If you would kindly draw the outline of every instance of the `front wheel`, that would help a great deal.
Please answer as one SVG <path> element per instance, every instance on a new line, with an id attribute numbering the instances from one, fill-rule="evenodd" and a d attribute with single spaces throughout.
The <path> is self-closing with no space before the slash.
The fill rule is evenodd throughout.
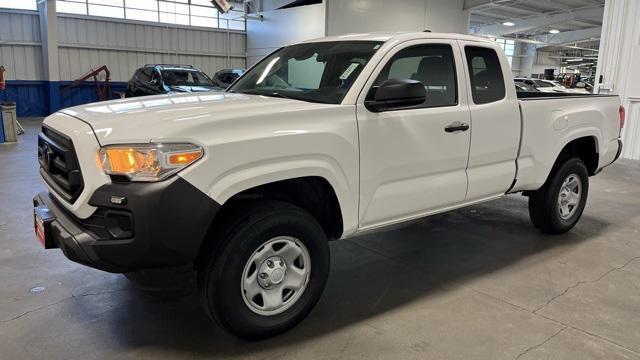
<path id="1" fill-rule="evenodd" d="M 211 318 L 239 337 L 250 339 L 266 338 L 288 330 L 304 319 L 318 301 L 325 286 L 329 270 L 329 252 L 327 238 L 322 228 L 314 218 L 305 210 L 287 203 L 271 201 L 259 204 L 234 217 L 214 241 L 222 241 L 221 246 L 209 260 L 199 277 L 204 306 Z"/>
<path id="2" fill-rule="evenodd" d="M 573 228 L 579 220 L 586 204 L 589 186 L 589 179 L 586 167 L 582 159 L 570 158 L 555 166 L 549 178 L 543 187 L 531 193 L 529 199 L 529 212 L 532 223 L 544 233 L 557 234 L 566 232 Z"/>

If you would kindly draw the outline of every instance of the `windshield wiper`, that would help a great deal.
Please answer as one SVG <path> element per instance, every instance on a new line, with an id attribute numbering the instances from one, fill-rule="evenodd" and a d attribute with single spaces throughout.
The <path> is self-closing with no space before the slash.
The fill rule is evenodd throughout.
<path id="1" fill-rule="evenodd" d="M 238 90 L 240 91 L 233 90 L 229 90 L 229 92 L 235 92 L 244 94 L 257 95 L 282 98 L 287 99 L 307 102 L 318 103 L 328 103 L 330 102 L 320 100 L 305 98 L 296 97 L 281 93 L 282 92 L 263 92 L 257 91 L 250 89 L 246 89 L 244 90 Z"/>
<path id="2" fill-rule="evenodd" d="M 270 96 L 282 98 L 294 100 L 301 100 L 303 99 L 292 97 L 278 92 L 274 92 L 270 94 Z"/>
<path id="3" fill-rule="evenodd" d="M 264 92 L 248 89 L 244 90 L 237 91 L 238 93 L 254 95 L 258 95 L 274 97 L 289 99 L 294 100 L 302 100 L 302 99 L 289 96 L 279 92 Z M 237 92 L 234 90 L 230 90 L 230 92 Z"/>

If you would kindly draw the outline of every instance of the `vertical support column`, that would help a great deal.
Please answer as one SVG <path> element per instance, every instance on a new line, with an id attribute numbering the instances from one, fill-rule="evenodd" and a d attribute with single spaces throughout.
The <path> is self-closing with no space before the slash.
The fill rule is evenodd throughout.
<path id="1" fill-rule="evenodd" d="M 626 124 L 622 133 L 622 137 L 624 145 L 622 157 L 640 160 L 640 84 L 637 80 L 640 76 L 640 20 L 640 1 L 634 0 L 606 0 L 605 5 L 603 22 L 594 92 L 604 94 L 610 93 L 619 95 L 626 110 Z"/>
<path id="2" fill-rule="evenodd" d="M 535 62 L 536 58 L 537 47 L 535 44 L 521 43 L 521 50 L 520 54 L 524 56 L 520 60 L 519 77 L 531 77 L 533 70 L 533 66 Z"/>
<path id="3" fill-rule="evenodd" d="M 40 19 L 40 23 L 44 72 L 48 84 L 49 106 L 49 112 L 53 113 L 61 108 L 60 90 L 59 85 L 60 80 L 59 71 L 58 40 L 58 33 L 56 7 L 56 0 L 46 0 L 38 4 L 38 8 Z"/>

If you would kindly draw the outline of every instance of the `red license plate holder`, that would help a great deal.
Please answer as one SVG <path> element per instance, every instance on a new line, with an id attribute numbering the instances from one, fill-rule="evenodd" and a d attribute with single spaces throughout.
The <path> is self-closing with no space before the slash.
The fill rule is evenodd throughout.
<path id="1" fill-rule="evenodd" d="M 41 205 L 34 208 L 34 230 L 37 238 L 43 248 L 48 249 L 55 248 L 57 247 L 52 239 L 50 230 L 51 224 L 55 218 L 55 217 L 51 215 L 48 206 L 44 205 Z"/>

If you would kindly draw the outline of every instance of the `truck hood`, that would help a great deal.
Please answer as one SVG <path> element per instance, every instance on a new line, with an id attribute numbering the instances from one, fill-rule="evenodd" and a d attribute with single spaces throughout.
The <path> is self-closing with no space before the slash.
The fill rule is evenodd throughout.
<path id="1" fill-rule="evenodd" d="M 221 92 L 197 93 L 151 96 L 94 103 L 65 109 L 60 112 L 73 117 L 90 125 L 101 145 L 124 143 L 134 143 L 154 141 L 176 141 L 196 139 L 210 132 L 212 128 L 238 131 L 238 128 L 246 127 L 256 122 L 264 123 L 279 118 L 267 115 L 277 113 L 303 111 L 325 107 L 335 107 L 340 105 L 312 103 L 302 101 L 256 95 L 237 94 Z"/>

